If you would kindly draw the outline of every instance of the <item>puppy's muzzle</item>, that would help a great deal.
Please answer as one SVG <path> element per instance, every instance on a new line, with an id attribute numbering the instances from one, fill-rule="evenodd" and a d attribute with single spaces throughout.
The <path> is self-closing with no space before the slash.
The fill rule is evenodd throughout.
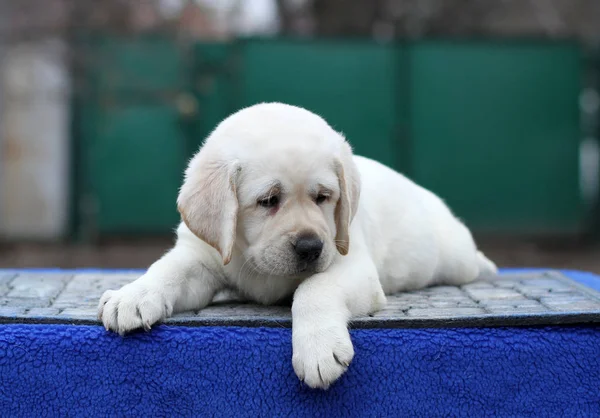
<path id="1" fill-rule="evenodd" d="M 300 270 L 305 270 L 314 265 L 321 255 L 324 245 L 323 241 L 319 237 L 314 234 L 305 234 L 299 236 L 293 244 L 294 250 L 298 258 L 298 265 Z"/>

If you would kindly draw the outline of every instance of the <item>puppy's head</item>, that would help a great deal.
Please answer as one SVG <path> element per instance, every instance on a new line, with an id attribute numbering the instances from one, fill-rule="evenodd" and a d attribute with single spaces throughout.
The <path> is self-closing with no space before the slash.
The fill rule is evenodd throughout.
<path id="1" fill-rule="evenodd" d="M 178 208 L 186 225 L 194 234 L 217 250 L 227 265 L 234 256 L 239 256 L 256 271 L 263 274 L 295 277 L 323 271 L 329 267 L 337 252 L 346 256 L 350 246 L 349 227 L 358 206 L 360 181 L 349 144 L 320 117 L 302 108 L 276 103 L 256 105 L 242 110 L 225 119 L 207 139 L 200 151 L 190 162 L 178 199 Z"/>

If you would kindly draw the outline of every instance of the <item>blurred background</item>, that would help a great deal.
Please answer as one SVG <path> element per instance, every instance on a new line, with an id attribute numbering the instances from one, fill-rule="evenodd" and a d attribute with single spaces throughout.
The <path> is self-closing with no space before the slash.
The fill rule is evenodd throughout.
<path id="1" fill-rule="evenodd" d="M 357 153 L 374 158 L 400 171 L 440 195 L 471 228 L 483 249 L 502 266 L 535 266 L 573 268 L 600 272 L 599 164 L 600 4 L 599 0 L 17 0 L 0 0 L 0 267 L 67 267 L 145 268 L 173 244 L 173 231 L 179 220 L 175 202 L 185 164 L 216 124 L 235 110 L 262 101 L 278 101 L 303 106 L 325 117 L 336 129 L 344 132 Z"/>

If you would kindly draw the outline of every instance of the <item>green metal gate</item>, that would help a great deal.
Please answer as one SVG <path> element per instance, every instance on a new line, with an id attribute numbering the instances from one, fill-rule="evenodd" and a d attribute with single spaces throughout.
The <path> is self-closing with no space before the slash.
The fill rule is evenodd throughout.
<path id="1" fill-rule="evenodd" d="M 411 174 L 416 181 L 433 190 L 445 199 L 458 215 L 478 231 L 542 234 L 556 233 L 561 234 L 581 231 L 584 226 L 584 208 L 579 188 L 579 155 L 580 133 L 578 100 L 581 88 L 582 61 L 578 46 L 570 43 L 528 42 L 420 42 L 413 45 L 410 56 L 411 91 L 410 109 Z"/>

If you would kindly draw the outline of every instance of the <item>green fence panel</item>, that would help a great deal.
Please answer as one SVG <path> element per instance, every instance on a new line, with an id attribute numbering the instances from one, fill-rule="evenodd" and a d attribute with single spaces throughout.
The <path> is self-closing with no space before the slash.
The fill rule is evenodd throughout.
<path id="1" fill-rule="evenodd" d="M 88 149 L 93 157 L 89 168 L 97 205 L 97 227 L 100 232 L 162 232 L 174 228 L 179 218 L 175 203 L 187 155 L 185 142 L 178 127 L 179 113 L 170 105 L 141 105 L 107 109 L 99 119 L 100 124 L 97 139 Z"/>
<path id="2" fill-rule="evenodd" d="M 410 113 L 411 173 L 415 180 L 442 196 L 460 217 L 476 230 L 525 234 L 576 233 L 584 226 L 584 209 L 579 190 L 579 154 L 580 132 L 578 103 L 582 62 L 577 46 L 569 43 L 539 42 L 429 42 L 414 43 L 410 52 L 411 106 Z"/>
<path id="3" fill-rule="evenodd" d="M 80 116 L 82 120 L 78 172 L 81 177 L 79 184 L 79 230 L 91 231 L 95 234 L 151 233 L 166 233 L 176 226 L 179 218 L 175 203 L 186 162 L 190 154 L 189 124 L 180 112 L 180 100 L 189 90 L 189 65 L 184 59 L 188 54 L 172 42 L 159 38 L 124 40 L 116 38 L 104 38 L 94 41 L 94 52 L 88 80 L 90 88 L 83 100 Z"/>
<path id="4" fill-rule="evenodd" d="M 390 44 L 383 45 L 370 42 L 300 41 L 274 40 L 251 40 L 239 44 L 239 82 L 236 100 L 240 108 L 262 102 L 276 101 L 304 107 L 324 117 L 336 130 L 343 132 L 357 153 L 377 160 L 400 170 L 403 162 L 401 129 L 404 115 L 402 68 L 403 48 Z"/>
<path id="5" fill-rule="evenodd" d="M 198 110 L 194 123 L 193 129 L 189 136 L 192 153 L 198 150 L 204 140 L 221 121 L 236 109 L 235 94 L 237 79 L 237 62 L 233 45 L 229 43 L 203 43 L 195 43 L 193 51 L 193 66 L 191 74 L 191 87 L 197 101 Z"/>
<path id="6" fill-rule="evenodd" d="M 86 58 L 92 77 L 98 91 L 118 97 L 123 100 L 133 100 L 145 93 L 153 95 L 160 93 L 164 95 L 169 93 L 174 94 L 187 87 L 189 79 L 189 71 L 193 58 L 191 54 L 194 44 L 177 43 L 171 39 L 159 36 L 147 36 L 131 38 L 103 36 L 89 39 L 92 53 Z"/>

